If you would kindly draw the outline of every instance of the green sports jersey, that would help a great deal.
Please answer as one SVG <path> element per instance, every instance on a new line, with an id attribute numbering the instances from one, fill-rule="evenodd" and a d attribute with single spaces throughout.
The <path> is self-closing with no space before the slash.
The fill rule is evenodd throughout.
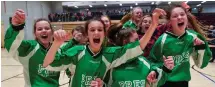
<path id="1" fill-rule="evenodd" d="M 174 81 L 172 82 L 181 81 L 188 81 L 191 79 L 190 70 L 190 65 L 189 58 L 193 58 L 193 59 L 195 63 L 198 67 L 202 68 L 206 67 L 209 61 L 209 60 L 212 56 L 212 54 L 205 39 L 199 34 L 194 31 L 189 29 L 190 30 L 186 30 L 186 32 L 181 36 L 177 36 L 169 32 L 164 33 L 163 35 L 159 37 L 151 51 L 149 60 L 150 59 L 153 63 L 154 62 L 158 64 L 158 66 L 163 64 L 163 55 L 167 57 L 168 56 L 173 56 L 173 58 L 175 66 L 172 72 L 169 76 L 168 81 Z M 194 44 L 194 38 L 198 38 L 204 41 L 205 44 L 196 46 L 192 45 Z"/>
<path id="2" fill-rule="evenodd" d="M 68 41 L 70 42 L 65 42 L 65 43 L 61 45 L 60 49 L 57 51 L 64 51 L 68 50 L 68 49 L 73 47 L 74 46 L 78 44 L 78 41 L 74 40 L 76 39 L 72 39 L 70 40 Z M 57 52 L 60 53 L 62 52 Z"/>
<path id="3" fill-rule="evenodd" d="M 127 22 L 123 24 L 123 28 L 130 28 L 136 30 L 138 29 L 136 24 L 133 22 L 131 21 L 133 20 L 131 20 L 127 21 Z"/>
<path id="4" fill-rule="evenodd" d="M 146 87 L 147 81 L 147 77 L 148 75 L 152 70 L 158 72 L 159 76 L 158 74 L 157 82 L 153 84 L 153 87 L 158 87 L 164 84 L 167 78 L 167 75 L 163 70 L 156 67 L 152 66 L 150 62 L 142 56 L 139 56 L 138 58 L 128 63 L 120 65 L 120 66 L 110 70 L 110 77 L 106 80 L 104 81 L 108 81 L 108 86 L 113 87 Z"/>
<path id="5" fill-rule="evenodd" d="M 135 41 L 137 42 L 130 43 L 122 47 L 108 47 L 101 49 L 99 53 L 95 54 L 93 54 L 90 50 L 89 45 L 78 45 L 73 47 L 62 54 L 56 54 L 56 58 L 53 63 L 46 67 L 47 68 L 45 69 L 58 71 L 67 69 L 69 67 L 74 64 L 76 67 L 75 73 L 72 82 L 72 87 L 89 87 L 92 80 L 93 80 L 96 78 L 104 78 L 105 75 L 108 70 L 112 68 L 116 67 L 122 64 L 132 60 L 143 53 L 139 44 L 139 41 Z"/>
<path id="6" fill-rule="evenodd" d="M 59 85 L 59 80 L 60 72 L 58 71 L 49 71 L 42 67 L 43 61 L 45 57 L 48 50 L 49 49 L 44 48 L 38 41 L 34 40 L 23 40 L 24 38 L 24 30 L 13 29 L 12 25 L 10 25 L 10 26 L 7 30 L 5 37 L 5 46 L 9 53 L 14 59 L 20 62 L 23 66 L 24 72 L 23 70 L 25 82 L 25 87 L 58 87 Z"/>
<path id="7" fill-rule="evenodd" d="M 78 42 L 73 38 L 74 39 L 72 39 L 68 42 L 67 42 L 62 45 L 61 46 L 59 50 L 58 49 L 58 53 L 60 53 L 64 52 L 70 48 L 71 48 L 76 45 L 80 43 Z M 65 70 L 66 74 L 68 77 L 69 79 L 70 77 L 69 82 L 69 87 L 72 85 L 72 82 L 71 82 L 73 78 L 73 73 L 74 75 L 76 66 L 74 64 L 72 65 L 68 68 Z M 71 73 L 72 73 L 72 74 L 71 75 Z"/>
<path id="8" fill-rule="evenodd" d="M 59 50 L 58 49 L 58 53 L 60 53 L 64 52 L 70 48 L 71 48 L 79 43 L 74 39 L 72 39 L 70 40 L 68 41 L 70 42 L 66 42 L 62 45 L 61 46 Z M 70 78 L 71 76 L 71 71 L 72 73 L 76 72 L 72 69 L 76 69 L 74 68 L 77 66 L 73 65 L 67 69 L 66 68 L 66 72 L 65 70 L 67 76 Z"/>

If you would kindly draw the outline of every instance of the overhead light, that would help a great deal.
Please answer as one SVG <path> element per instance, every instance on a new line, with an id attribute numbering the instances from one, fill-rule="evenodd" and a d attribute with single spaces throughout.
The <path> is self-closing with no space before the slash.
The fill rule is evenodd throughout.
<path id="1" fill-rule="evenodd" d="M 155 2 L 150 3 L 153 5 Z"/>
<path id="2" fill-rule="evenodd" d="M 131 9 L 134 7 L 130 6 L 130 10 Z"/>
<path id="3" fill-rule="evenodd" d="M 104 4 L 105 7 L 108 7 L 106 6 L 108 5 Z"/>
<path id="4" fill-rule="evenodd" d="M 119 5 L 122 6 L 121 2 Z"/>
<path id="5" fill-rule="evenodd" d="M 190 2 L 188 1 L 184 2 L 186 3 Z"/>
<path id="6" fill-rule="evenodd" d="M 89 5 L 89 7 L 92 7 L 92 5 Z"/>
<path id="7" fill-rule="evenodd" d="M 138 5 L 138 3 L 135 3 L 135 5 Z"/>
<path id="8" fill-rule="evenodd" d="M 200 3 L 205 3 L 207 1 L 203 1 Z"/>
<path id="9" fill-rule="evenodd" d="M 201 6 L 201 4 L 198 4 L 197 7 Z"/>
<path id="10" fill-rule="evenodd" d="M 171 4 L 171 2 L 168 2 L 168 4 Z"/>
<path id="11" fill-rule="evenodd" d="M 78 6 L 73 6 L 76 8 L 78 8 Z"/>

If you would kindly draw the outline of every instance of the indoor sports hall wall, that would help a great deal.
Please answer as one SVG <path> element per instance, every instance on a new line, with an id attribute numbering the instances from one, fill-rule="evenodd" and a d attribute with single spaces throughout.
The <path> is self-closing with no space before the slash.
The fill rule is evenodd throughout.
<path id="1" fill-rule="evenodd" d="M 26 36 L 25 39 L 34 39 L 33 34 L 33 23 L 35 19 L 43 17 L 48 19 L 48 14 L 51 13 L 51 4 L 50 2 L 40 1 L 1 1 L 1 22 L 3 22 L 4 28 L 4 32 L 5 32 L 9 25 L 9 17 L 11 17 L 17 8 L 23 9 L 26 13 L 26 19 L 25 36 Z"/>

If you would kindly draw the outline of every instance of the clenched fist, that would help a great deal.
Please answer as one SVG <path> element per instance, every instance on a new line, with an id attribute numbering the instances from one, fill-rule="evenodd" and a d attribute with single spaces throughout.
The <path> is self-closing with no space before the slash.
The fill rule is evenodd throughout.
<path id="1" fill-rule="evenodd" d="M 25 12 L 21 9 L 17 9 L 12 18 L 12 23 L 11 21 L 12 25 L 17 26 L 24 23 L 26 18 L 25 16 Z"/>

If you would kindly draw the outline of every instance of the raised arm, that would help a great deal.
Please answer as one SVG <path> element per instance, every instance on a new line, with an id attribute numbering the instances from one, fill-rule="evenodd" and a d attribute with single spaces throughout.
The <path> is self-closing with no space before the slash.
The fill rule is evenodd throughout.
<path id="1" fill-rule="evenodd" d="M 5 43 L 5 47 L 9 53 L 11 55 L 12 55 L 15 60 L 20 61 L 18 58 L 23 57 L 27 55 L 28 51 L 32 51 L 28 49 L 31 48 L 29 43 L 27 42 L 29 41 L 24 41 L 24 30 L 25 22 L 24 24 L 25 20 L 25 12 L 23 10 L 19 9 L 14 13 L 14 14 L 10 23 L 11 23 L 9 27 L 6 32 L 4 41 Z"/>
<path id="2" fill-rule="evenodd" d="M 65 41 L 71 36 L 68 34 L 63 30 L 59 30 L 55 32 L 54 33 L 54 41 L 51 47 L 46 55 L 44 60 L 43 67 L 46 67 L 54 61 L 55 57 L 55 56 L 57 52 L 60 47 L 64 42 Z"/>
<path id="3" fill-rule="evenodd" d="M 152 23 L 149 28 L 146 32 L 144 36 L 139 40 L 141 49 L 144 50 L 147 44 L 151 38 L 151 37 L 153 34 L 155 30 L 158 25 L 159 16 L 164 15 L 166 15 L 166 12 L 162 9 L 157 8 L 153 11 L 152 16 Z"/>
<path id="4" fill-rule="evenodd" d="M 134 41 L 136 42 L 129 43 L 125 45 L 119 49 L 118 48 L 115 52 L 114 50 L 115 54 L 114 58 L 115 59 L 111 60 L 110 68 L 113 68 L 125 63 L 130 61 L 134 59 L 138 56 L 142 54 L 144 49 L 145 49 L 145 48 L 153 33 L 158 24 L 158 22 L 159 16 L 165 14 L 164 10 L 160 9 L 159 10 L 158 8 L 154 10 L 153 15 L 153 22 L 150 26 L 150 30 L 149 28 L 148 30 L 144 36 L 138 41 Z"/>

